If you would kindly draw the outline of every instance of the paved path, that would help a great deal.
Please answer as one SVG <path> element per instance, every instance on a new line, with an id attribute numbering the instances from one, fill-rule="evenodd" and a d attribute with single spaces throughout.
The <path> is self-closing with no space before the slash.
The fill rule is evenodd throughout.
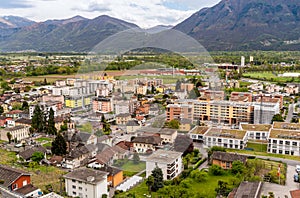
<path id="1" fill-rule="evenodd" d="M 273 192 L 275 194 L 275 198 L 291 198 L 290 193 L 291 189 L 292 190 L 300 189 L 300 183 L 294 182 L 293 177 L 295 173 L 295 166 L 288 165 L 287 168 L 286 185 L 282 185 L 270 183 L 264 183 L 262 189 L 261 196 L 264 195 L 268 195 L 269 192 Z"/>
<path id="2" fill-rule="evenodd" d="M 287 123 L 291 122 L 294 110 L 294 102 L 293 104 L 289 104 L 289 107 L 287 116 L 285 122 L 289 122 Z"/>

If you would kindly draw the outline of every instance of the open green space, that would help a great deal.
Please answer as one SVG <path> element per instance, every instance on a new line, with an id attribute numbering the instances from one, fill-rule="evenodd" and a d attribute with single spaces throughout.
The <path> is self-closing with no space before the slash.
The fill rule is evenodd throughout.
<path id="1" fill-rule="evenodd" d="M 248 142 L 247 144 L 247 148 L 250 148 L 254 150 L 252 151 L 261 152 L 267 152 L 267 144 L 263 143 Z"/>
<path id="2" fill-rule="evenodd" d="M 91 123 L 89 122 L 87 122 L 81 125 L 79 125 L 78 124 L 77 129 L 82 132 L 92 133 L 93 129 L 93 127 Z"/>
<path id="3" fill-rule="evenodd" d="M 267 81 L 279 83 L 297 82 L 300 82 L 300 78 L 290 77 L 282 77 L 278 76 L 271 72 L 263 72 L 259 71 L 261 72 L 251 72 L 243 73 L 243 77 L 248 78 L 254 79 Z M 300 71 L 292 71 L 297 73 Z"/>
<path id="4" fill-rule="evenodd" d="M 52 138 L 44 137 L 40 137 L 42 138 L 37 138 L 36 141 L 41 142 L 48 141 L 52 141 Z"/>
<path id="5" fill-rule="evenodd" d="M 137 173 L 142 171 L 146 169 L 146 163 L 141 161 L 137 164 L 136 165 L 133 161 L 126 159 L 122 160 L 117 160 L 114 164 L 114 166 L 119 167 L 124 171 L 131 172 L 135 172 Z"/>
<path id="6" fill-rule="evenodd" d="M 178 79 L 183 79 L 192 77 L 190 76 L 176 76 L 178 75 L 171 76 L 161 75 L 153 76 L 139 75 L 136 75 L 132 76 L 123 76 L 117 77 L 117 79 L 122 80 L 129 80 L 139 78 L 157 79 L 162 79 L 164 84 L 172 84 L 176 83 Z"/>

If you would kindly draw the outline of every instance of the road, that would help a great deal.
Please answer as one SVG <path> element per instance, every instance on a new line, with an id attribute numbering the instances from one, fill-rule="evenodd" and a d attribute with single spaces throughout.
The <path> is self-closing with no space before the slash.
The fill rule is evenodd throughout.
<path id="1" fill-rule="evenodd" d="M 292 119 L 294 110 L 294 103 L 290 104 L 289 103 L 289 108 L 287 116 L 285 122 L 286 122 L 290 123 Z"/>

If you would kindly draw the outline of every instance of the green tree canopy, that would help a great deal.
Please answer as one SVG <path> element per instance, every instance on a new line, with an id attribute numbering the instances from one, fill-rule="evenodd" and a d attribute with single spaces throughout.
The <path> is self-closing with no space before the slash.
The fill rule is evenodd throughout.
<path id="1" fill-rule="evenodd" d="M 59 155 L 61 156 L 66 154 L 67 152 L 67 145 L 65 140 L 63 136 L 59 133 L 58 133 L 55 139 L 52 143 L 52 147 L 51 148 L 52 154 Z"/>
<path id="2" fill-rule="evenodd" d="M 43 158 L 44 160 L 44 154 L 41 152 L 34 152 L 31 158 L 32 160 L 33 161 L 39 163 Z"/>
<path id="3" fill-rule="evenodd" d="M 47 130 L 47 134 L 55 135 L 57 134 L 57 130 L 55 126 L 54 116 L 54 112 L 52 108 L 50 108 L 49 113 L 48 123 Z"/>
<path id="4" fill-rule="evenodd" d="M 157 167 L 154 169 L 153 170 L 151 175 L 153 176 L 154 180 L 154 182 L 152 186 L 151 190 L 155 192 L 164 186 L 163 181 L 163 175 L 162 170 L 158 167 Z"/>
<path id="5" fill-rule="evenodd" d="M 275 114 L 272 119 L 272 123 L 275 122 L 284 122 L 284 119 L 281 114 Z"/>

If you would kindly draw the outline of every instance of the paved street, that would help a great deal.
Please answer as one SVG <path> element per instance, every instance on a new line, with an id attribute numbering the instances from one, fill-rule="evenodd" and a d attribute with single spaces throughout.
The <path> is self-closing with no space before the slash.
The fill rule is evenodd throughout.
<path id="1" fill-rule="evenodd" d="M 295 166 L 288 165 L 287 170 L 286 185 L 281 185 L 270 183 L 264 183 L 262 188 L 262 192 L 261 195 L 268 195 L 269 192 L 273 192 L 274 193 L 276 198 L 291 198 L 290 193 L 291 189 L 292 190 L 300 189 L 300 183 L 298 183 L 294 182 L 293 177 L 295 173 Z"/>
<path id="2" fill-rule="evenodd" d="M 286 122 L 290 123 L 292 119 L 293 115 L 294 107 L 294 102 L 293 104 L 289 104 L 289 108 L 287 116 L 285 122 Z"/>

